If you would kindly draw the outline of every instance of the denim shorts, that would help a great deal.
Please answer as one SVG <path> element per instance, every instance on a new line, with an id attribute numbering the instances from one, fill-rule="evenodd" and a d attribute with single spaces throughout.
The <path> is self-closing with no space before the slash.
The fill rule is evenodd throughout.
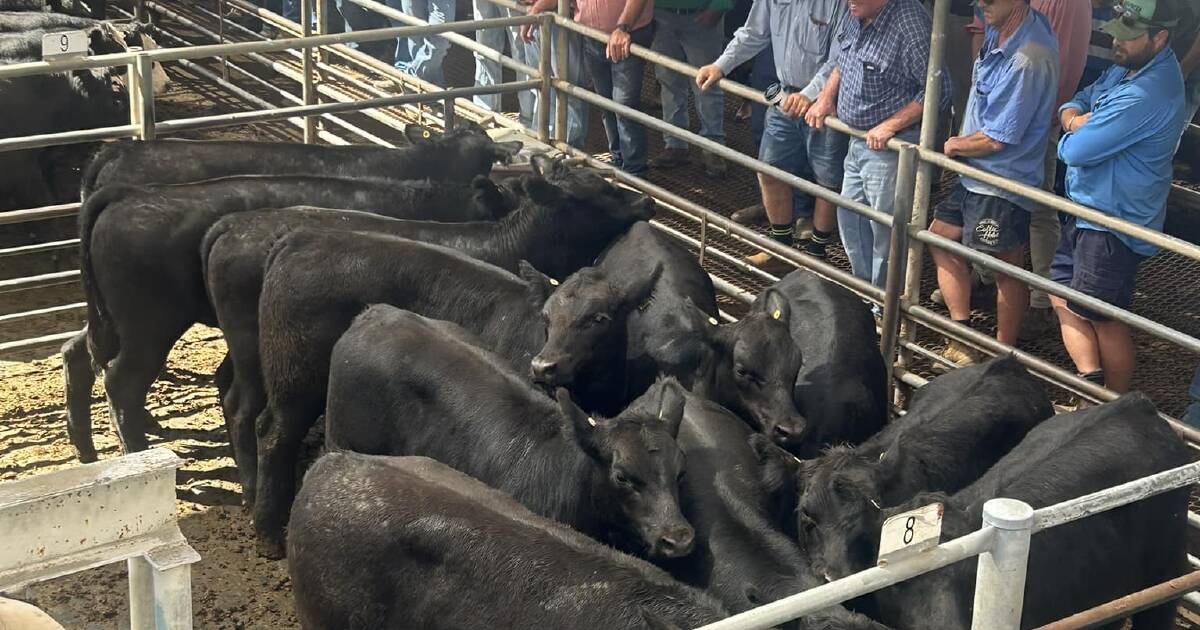
<path id="1" fill-rule="evenodd" d="M 817 183 L 832 190 L 841 191 L 843 168 L 849 141 L 848 136 L 832 130 L 827 127 L 819 131 L 811 129 L 802 118 L 790 118 L 774 107 L 767 110 L 763 136 L 759 153 L 759 160 L 798 176 L 810 167 Z"/>
<path id="2" fill-rule="evenodd" d="M 1050 270 L 1051 280 L 1118 307 L 1127 309 L 1131 303 L 1139 264 L 1145 257 L 1136 253 L 1111 232 L 1077 228 L 1076 219 L 1072 215 L 1063 226 L 1059 243 Z M 1068 300 L 1068 308 L 1079 316 L 1092 321 L 1109 321 L 1107 317 Z"/>
<path id="3" fill-rule="evenodd" d="M 959 182 L 947 198 L 936 208 L 935 217 L 945 223 L 962 228 L 961 243 L 979 251 L 994 253 L 1009 252 L 1029 242 L 1030 212 L 1004 198 L 970 192 Z"/>

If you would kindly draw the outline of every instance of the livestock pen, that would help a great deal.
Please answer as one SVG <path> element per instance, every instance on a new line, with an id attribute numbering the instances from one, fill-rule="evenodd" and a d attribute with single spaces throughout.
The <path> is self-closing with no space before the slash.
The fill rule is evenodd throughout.
<path id="1" fill-rule="evenodd" d="M 908 265 L 894 265 L 884 292 L 847 274 L 843 257 L 826 264 L 784 247 L 710 209 L 730 210 L 730 201 L 672 179 L 654 182 L 611 170 L 614 179 L 655 196 L 665 210 L 654 225 L 691 246 L 715 278 L 727 318 L 735 318 L 745 304 L 776 278 L 743 264 L 739 256 L 749 251 L 767 251 L 838 282 L 883 306 L 883 353 L 893 362 L 897 390 L 922 385 L 936 346 L 947 335 L 994 353 L 1014 352 L 1019 360 L 1054 386 L 1101 401 L 1115 396 L 1063 370 L 1061 350 L 1025 352 L 1001 346 L 991 338 L 952 322 L 920 300 L 926 275 L 923 246 L 941 247 L 1112 316 L 1141 332 L 1142 367 L 1134 386 L 1149 391 L 1166 415 L 1180 413 L 1185 385 L 1200 352 L 1194 313 L 1200 302 L 1187 276 L 1200 259 L 1200 249 L 1181 240 L 1097 216 L 1097 212 L 968 167 L 933 151 L 935 124 L 927 124 L 920 146 L 893 140 L 889 147 L 902 155 L 896 216 L 886 216 L 646 114 L 628 109 L 552 75 L 548 45 L 543 46 L 542 64 L 535 69 L 481 46 L 462 34 L 484 28 L 538 22 L 547 33 L 553 21 L 559 38 L 571 31 L 596 39 L 603 36 L 558 14 L 428 26 L 370 0 L 348 0 L 413 26 L 333 35 L 324 32 L 330 7 L 304 1 L 302 15 L 316 14 L 316 37 L 267 41 L 221 17 L 225 9 L 255 14 L 286 33 L 311 36 L 313 20 L 292 23 L 240 0 L 217 3 L 216 12 L 188 3 L 138 3 L 137 14 L 159 16 L 165 43 L 179 48 L 0 69 L 0 76 L 119 64 L 129 66 L 132 105 L 130 125 L 42 137 L 1 139 L 0 151 L 130 136 L 146 139 L 170 133 L 284 120 L 307 141 L 342 144 L 352 140 L 388 144 L 406 122 L 449 124 L 460 115 L 570 150 L 563 137 L 551 138 L 548 108 L 542 108 L 537 130 L 526 130 L 510 119 L 477 108 L 467 100 L 472 95 L 535 89 L 545 98 L 551 89 L 626 116 L 662 133 L 674 135 L 749 170 L 773 175 L 804 191 L 885 223 L 908 226 L 893 232 L 894 261 L 905 255 Z M 1131 313 L 1102 304 L 925 231 L 937 168 L 963 173 L 1162 246 L 1165 252 L 1146 266 L 1150 288 Z M 844 580 L 747 614 L 753 626 L 732 619 L 719 627 L 764 627 L 807 609 L 858 595 L 897 579 L 978 553 L 993 554 L 996 566 L 1022 564 L 1019 538 L 1044 525 L 1048 514 L 1068 512 L 1070 506 L 1043 509 L 1032 515 L 1018 506 L 1003 506 L 1016 511 L 1017 517 L 994 515 L 980 535 L 942 545 L 949 549 L 863 577 L 852 589 Z M 375 41 L 425 32 L 458 33 L 450 42 L 494 60 L 530 79 L 498 86 L 442 90 L 401 74 L 345 45 L 353 41 Z M 237 103 L 263 109 L 160 121 L 148 72 L 153 61 L 168 62 Z M 75 333 L 38 328 L 38 322 L 80 311 L 78 301 L 20 309 L 0 317 L 0 325 L 20 324 L 41 334 L 0 343 L 0 353 L 26 353 L 62 342 Z M 1104 508 L 1196 481 L 1195 467 L 1164 474 L 1105 496 Z M 0 281 L 0 292 L 23 294 L 76 281 L 77 271 L 55 271 Z M 0 225 L 72 216 L 79 204 L 64 204 L 0 214 Z M 0 250 L 0 257 L 35 256 L 76 246 L 70 239 L 57 238 Z M 935 3 L 934 60 L 942 55 L 948 1 Z M 414 92 L 392 96 L 375 88 L 365 78 L 368 74 L 389 77 Z M 633 53 L 690 76 L 696 70 L 634 45 Z M 762 104 L 762 94 L 726 80 L 725 91 Z M 1013 601 L 1004 602 L 1007 618 L 990 617 L 978 627 L 1012 627 Z M 990 550 L 1012 535 L 1017 559 Z M 1173 425 L 1194 445 L 1200 434 L 1170 418 Z M 442 117 L 420 106 L 433 101 L 445 103 Z M 216 336 L 203 332 L 187 341 L 211 345 Z M 565 107 L 560 97 L 556 129 L 565 130 Z M 607 166 L 603 156 L 579 155 L 596 166 Z M 831 120 L 834 129 L 859 136 L 863 133 Z M 202 360 L 191 372 L 210 372 L 214 363 Z M 931 72 L 928 92 L 935 95 L 941 84 Z M 29 412 L 18 402 L 6 418 Z M 279 86 L 300 84 L 299 97 Z M 200 60 L 220 55 L 221 62 L 204 64 Z M 520 12 L 521 6 L 501 1 L 496 3 Z M 198 40 L 219 42 L 205 48 Z M 16 386 L 9 396 L 24 395 Z M 927 122 L 937 114 L 926 109 Z M 1189 195 L 1181 188 L 1175 199 Z"/>

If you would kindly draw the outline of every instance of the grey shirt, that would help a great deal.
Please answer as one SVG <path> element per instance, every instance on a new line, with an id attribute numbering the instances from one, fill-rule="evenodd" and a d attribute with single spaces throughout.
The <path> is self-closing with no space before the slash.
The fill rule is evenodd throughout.
<path id="1" fill-rule="evenodd" d="M 847 0 L 754 0 L 745 25 L 737 30 L 724 52 L 715 62 L 726 76 L 734 69 L 752 58 L 768 46 L 772 46 L 778 80 L 788 87 L 805 88 L 828 59 L 831 43 L 848 15 Z"/>

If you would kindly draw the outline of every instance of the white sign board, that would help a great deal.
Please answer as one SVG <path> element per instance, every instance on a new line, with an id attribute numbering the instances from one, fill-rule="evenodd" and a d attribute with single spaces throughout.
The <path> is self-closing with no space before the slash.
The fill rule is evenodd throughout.
<path id="1" fill-rule="evenodd" d="M 83 31 L 67 31 L 45 34 L 42 39 L 42 58 L 47 61 L 66 58 L 82 57 L 87 55 L 89 40 L 88 35 Z"/>
<path id="2" fill-rule="evenodd" d="M 935 503 L 888 518 L 882 526 L 877 566 L 885 566 L 891 562 L 934 547 L 939 543 L 944 510 L 942 503 Z"/>

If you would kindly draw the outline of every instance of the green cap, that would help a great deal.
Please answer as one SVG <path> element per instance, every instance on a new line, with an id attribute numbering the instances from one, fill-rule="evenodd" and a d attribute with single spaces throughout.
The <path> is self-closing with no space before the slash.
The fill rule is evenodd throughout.
<path id="1" fill-rule="evenodd" d="M 1125 41 L 1135 39 L 1146 33 L 1152 28 L 1167 28 L 1175 26 L 1177 19 L 1163 20 L 1160 14 L 1160 8 L 1167 9 L 1156 0 L 1121 0 L 1113 6 L 1114 18 L 1104 23 L 1099 30 L 1112 36 L 1117 40 Z M 1169 13 L 1169 10 L 1163 10 L 1161 13 Z"/>

